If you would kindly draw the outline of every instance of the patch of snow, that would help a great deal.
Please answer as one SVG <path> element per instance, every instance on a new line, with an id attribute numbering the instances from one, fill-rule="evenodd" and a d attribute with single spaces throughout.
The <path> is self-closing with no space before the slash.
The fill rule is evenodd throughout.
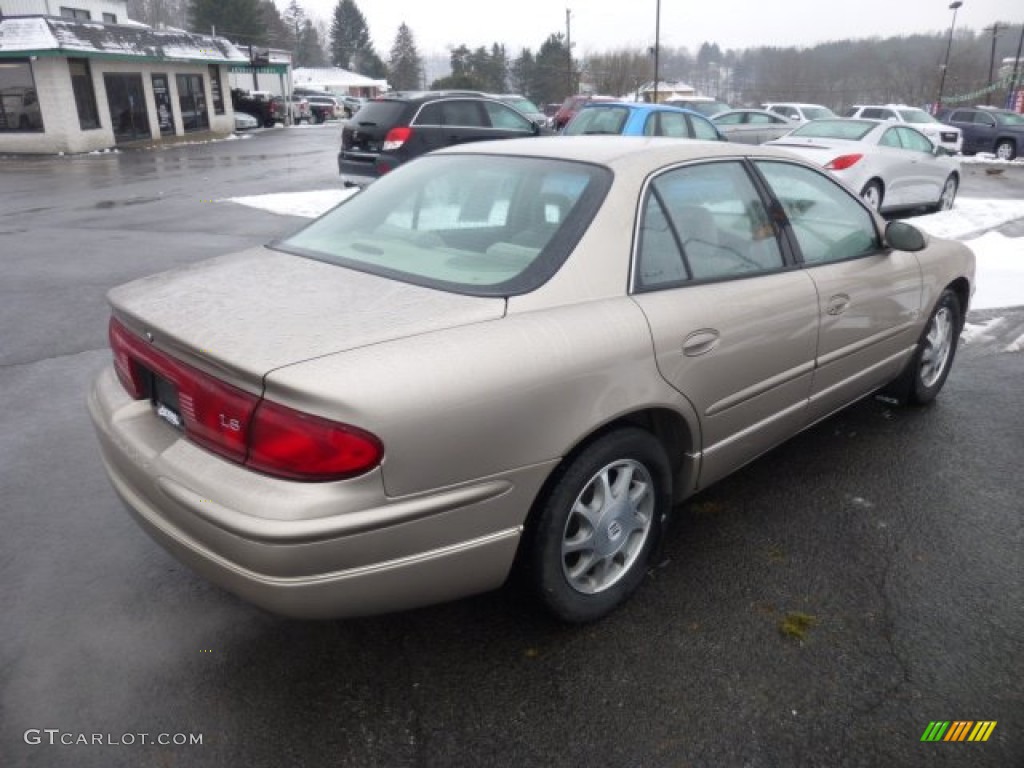
<path id="1" fill-rule="evenodd" d="M 997 317 L 986 322 L 978 323 L 965 323 L 961 336 L 965 343 L 969 344 L 974 343 L 981 344 L 993 340 L 996 336 L 991 332 L 1005 323 L 1005 318 L 1001 317 Z"/>
<path id="2" fill-rule="evenodd" d="M 907 219 L 911 223 L 934 236 L 961 240 L 1001 225 L 1024 217 L 1024 200 L 1000 200 L 965 198 L 958 198 L 953 209 Z"/>
<path id="3" fill-rule="evenodd" d="M 1021 238 L 1009 238 L 997 232 L 989 232 L 980 237 L 965 243 L 975 254 L 977 264 L 976 291 L 971 303 L 971 309 L 999 308 L 1024 305 L 1024 250 L 1021 246 Z"/>
<path id="4" fill-rule="evenodd" d="M 277 214 L 311 218 L 319 216 L 359 191 L 355 188 L 320 190 L 292 193 L 280 193 L 230 198 L 217 202 L 231 202 L 261 209 Z"/>

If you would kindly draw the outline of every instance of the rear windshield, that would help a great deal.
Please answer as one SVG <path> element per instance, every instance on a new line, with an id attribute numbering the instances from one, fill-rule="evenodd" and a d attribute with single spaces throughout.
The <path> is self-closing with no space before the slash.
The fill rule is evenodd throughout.
<path id="1" fill-rule="evenodd" d="M 587 229 L 613 178 L 608 168 L 583 163 L 524 157 L 472 155 L 423 156 L 388 174 L 275 247 L 299 255 L 421 285 L 478 296 L 506 296 L 535 290 L 555 273 Z"/>
<path id="2" fill-rule="evenodd" d="M 587 107 L 581 110 L 569 124 L 564 131 L 564 135 L 618 135 L 622 133 L 629 116 L 629 107 Z"/>
<path id="3" fill-rule="evenodd" d="M 389 128 L 401 123 L 403 114 L 409 106 L 408 102 L 402 101 L 380 100 L 382 101 L 371 101 L 364 104 L 353 121 L 360 126 L 371 127 L 385 127 Z"/>
<path id="4" fill-rule="evenodd" d="M 846 119 L 835 119 L 831 120 L 817 120 L 803 125 L 790 133 L 789 137 L 825 138 L 853 140 L 859 140 L 876 127 L 877 123 L 866 121 Z"/>

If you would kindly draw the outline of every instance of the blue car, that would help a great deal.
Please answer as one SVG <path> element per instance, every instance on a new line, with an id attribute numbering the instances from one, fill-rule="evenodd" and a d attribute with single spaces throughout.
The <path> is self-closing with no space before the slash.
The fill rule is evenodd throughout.
<path id="1" fill-rule="evenodd" d="M 660 136 L 725 141 L 724 137 L 710 120 L 694 111 L 666 105 L 628 102 L 593 102 L 583 107 L 564 129 L 563 136 L 583 135 Z"/>

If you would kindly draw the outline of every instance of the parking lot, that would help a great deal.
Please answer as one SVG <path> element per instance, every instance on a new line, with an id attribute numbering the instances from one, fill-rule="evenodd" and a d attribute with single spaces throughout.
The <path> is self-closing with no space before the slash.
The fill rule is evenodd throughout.
<path id="1" fill-rule="evenodd" d="M 0 766 L 477 766 L 1012 766 L 1024 764 L 1024 523 L 1021 518 L 1024 357 L 1012 342 L 1024 336 L 1024 309 L 990 310 L 971 319 L 1002 318 L 999 335 L 964 346 L 936 406 L 915 411 L 868 399 L 809 430 L 683 505 L 645 584 L 626 606 L 599 624 L 567 628 L 545 618 L 516 586 L 463 601 L 396 615 L 345 621 L 299 622 L 268 615 L 207 583 L 151 542 L 123 510 L 103 471 L 84 403 L 90 381 L 108 361 L 105 292 L 122 282 L 272 240 L 304 222 L 226 201 L 228 197 L 337 188 L 337 125 L 259 131 L 242 140 L 73 157 L 0 158 L 0 425 L 0 579 Z M 990 175 L 983 166 L 967 166 L 961 197 L 1024 198 L 1024 167 Z M 998 722 L 985 743 L 923 743 L 923 731 L 935 720 Z M 1001 227 L 1007 236 L 1024 237 L 1024 221 Z"/>

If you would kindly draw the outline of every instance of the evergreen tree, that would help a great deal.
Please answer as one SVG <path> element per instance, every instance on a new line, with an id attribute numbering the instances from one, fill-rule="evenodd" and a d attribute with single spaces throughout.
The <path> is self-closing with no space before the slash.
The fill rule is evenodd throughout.
<path id="1" fill-rule="evenodd" d="M 214 29 L 217 35 L 231 39 L 241 45 L 265 45 L 267 41 L 267 29 L 263 11 L 259 0 L 190 0 L 189 9 L 189 18 L 191 29 L 199 33 L 208 34 Z"/>
<path id="2" fill-rule="evenodd" d="M 272 47 L 283 50 L 293 50 L 295 42 L 295 37 L 293 31 L 283 18 L 272 0 L 260 0 L 260 9 L 263 15 L 263 19 L 266 30 L 266 44 Z"/>
<path id="3" fill-rule="evenodd" d="M 324 67 L 329 64 L 324 50 L 319 32 L 310 19 L 305 19 L 303 26 L 298 36 L 294 57 L 294 66 L 299 67 Z"/>
<path id="4" fill-rule="evenodd" d="M 421 84 L 421 74 L 423 70 L 423 63 L 416 47 L 412 32 L 403 21 L 399 28 L 393 45 L 391 49 L 387 77 L 390 87 L 397 90 L 414 90 L 419 88 Z"/>
<path id="5" fill-rule="evenodd" d="M 365 18 L 353 0 L 340 0 L 334 10 L 331 31 L 331 61 L 333 65 L 345 69 L 354 70 L 358 67 L 355 61 L 359 53 L 362 60 L 358 63 L 363 63 L 368 59 L 367 52 L 373 52 L 367 24 Z"/>

